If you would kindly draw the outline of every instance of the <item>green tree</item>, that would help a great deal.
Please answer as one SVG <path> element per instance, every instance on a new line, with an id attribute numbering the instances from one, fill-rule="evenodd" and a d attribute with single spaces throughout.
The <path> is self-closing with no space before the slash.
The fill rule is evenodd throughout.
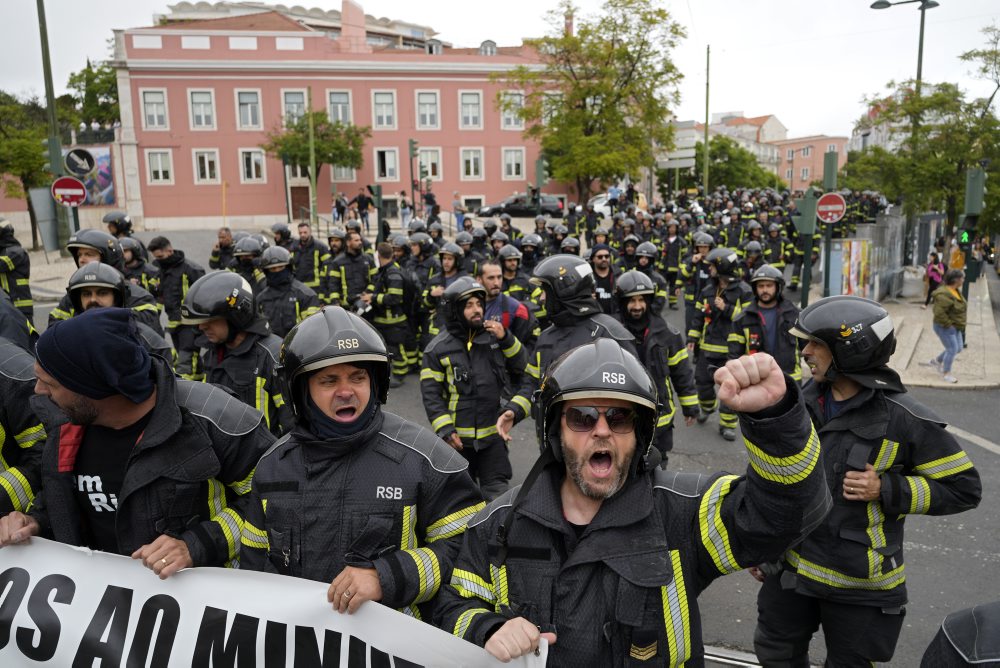
<path id="1" fill-rule="evenodd" d="M 370 127 L 331 122 L 324 111 L 312 111 L 315 158 L 318 177 L 323 165 L 332 165 L 359 169 L 363 163 L 363 149 L 365 141 L 371 134 Z M 304 173 L 308 173 L 309 161 L 309 121 L 307 115 L 303 115 L 292 124 L 284 128 L 271 131 L 262 147 L 268 154 L 292 165 L 298 165 Z"/>
<path id="2" fill-rule="evenodd" d="M 550 31 L 547 36 L 524 41 L 538 54 L 539 64 L 521 66 L 494 78 L 509 89 L 523 91 L 523 98 L 500 93 L 496 101 L 501 110 L 517 114 L 525 123 L 524 137 L 538 141 L 549 162 L 552 179 L 574 184 L 578 196 L 583 202 L 594 189 L 653 165 L 656 153 L 671 147 L 670 106 L 678 101 L 677 86 L 682 77 L 669 56 L 685 32 L 654 0 L 606 0 L 599 15 L 576 20 L 573 33 L 566 30 L 566 16 L 580 16 L 570 0 L 562 0 L 560 7 L 549 14 Z"/>
<path id="3" fill-rule="evenodd" d="M 95 68 L 87 58 L 85 69 L 70 74 L 67 85 L 76 104 L 77 117 L 71 120 L 75 123 L 82 121 L 89 125 L 93 119 L 102 124 L 111 124 L 120 119 L 120 115 L 116 72 L 109 61 L 99 62 Z"/>
<path id="4" fill-rule="evenodd" d="M 27 203 L 32 230 L 33 247 L 38 248 L 37 218 L 28 195 L 28 189 L 49 185 L 53 176 L 44 166 L 43 143 L 47 133 L 46 111 L 37 98 L 21 99 L 9 93 L 0 90 L 0 173 L 5 196 L 12 198 L 24 198 Z"/>
<path id="5" fill-rule="evenodd" d="M 780 188 L 785 184 L 779 177 L 760 166 L 753 153 L 741 147 L 732 139 L 723 135 L 715 135 L 709 139 L 709 170 L 712 183 L 733 188 Z M 701 185 L 704 163 L 703 141 L 696 144 L 695 167 L 682 171 L 679 181 L 681 188 L 695 188 Z M 672 170 L 660 169 L 657 173 L 657 178 L 660 183 L 661 196 L 668 200 L 667 189 L 672 189 L 674 183 Z"/>

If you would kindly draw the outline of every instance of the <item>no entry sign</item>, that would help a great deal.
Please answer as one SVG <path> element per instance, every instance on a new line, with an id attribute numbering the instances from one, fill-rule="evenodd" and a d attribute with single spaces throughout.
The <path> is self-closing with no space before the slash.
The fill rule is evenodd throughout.
<path id="1" fill-rule="evenodd" d="M 842 219 L 846 212 L 846 202 L 842 195 L 838 193 L 826 193 L 820 197 L 817 203 L 817 216 L 820 221 L 827 224 L 832 224 L 837 222 Z"/>
<path id="2" fill-rule="evenodd" d="M 76 207 L 83 203 L 86 199 L 87 193 L 85 186 L 81 181 L 73 177 L 64 176 L 57 179 L 51 186 L 51 192 L 54 200 L 58 203 L 68 207 Z"/>

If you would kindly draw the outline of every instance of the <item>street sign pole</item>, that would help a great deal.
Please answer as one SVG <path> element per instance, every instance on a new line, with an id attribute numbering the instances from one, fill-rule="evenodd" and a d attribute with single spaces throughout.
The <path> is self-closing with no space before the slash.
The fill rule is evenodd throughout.
<path id="1" fill-rule="evenodd" d="M 837 171 L 838 155 L 836 151 L 827 151 L 824 155 L 824 175 L 823 179 L 825 193 L 832 193 L 836 190 L 837 184 Z M 831 257 L 832 237 L 833 224 L 827 224 L 824 236 L 825 244 L 824 248 L 823 295 L 824 298 L 830 296 Z"/>
<path id="2" fill-rule="evenodd" d="M 800 215 L 792 220 L 798 231 L 800 240 L 805 240 L 801 294 L 800 304 L 802 309 L 808 306 L 810 288 L 812 277 L 812 242 L 816 224 L 817 199 L 814 187 L 809 187 L 803 198 L 795 200 Z"/>

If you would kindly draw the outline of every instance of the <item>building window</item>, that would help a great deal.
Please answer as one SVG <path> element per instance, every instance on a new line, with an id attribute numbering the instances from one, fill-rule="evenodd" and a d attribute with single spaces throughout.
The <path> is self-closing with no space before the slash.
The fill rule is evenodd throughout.
<path id="1" fill-rule="evenodd" d="M 523 179 L 525 174 L 524 167 L 525 155 L 524 148 L 505 148 L 503 151 L 503 180 L 518 180 Z"/>
<path id="2" fill-rule="evenodd" d="M 396 125 L 395 104 L 395 93 L 391 91 L 384 91 L 380 92 L 373 92 L 373 101 L 374 127 L 377 129 L 395 129 Z"/>
<path id="3" fill-rule="evenodd" d="M 285 50 L 300 51 L 304 50 L 304 40 L 300 37 L 275 37 L 275 46 L 276 50 Z"/>
<path id="4" fill-rule="evenodd" d="M 304 91 L 284 91 L 282 95 L 285 125 L 290 126 L 303 117 L 305 113 L 306 95 Z"/>
<path id="5" fill-rule="evenodd" d="M 257 50 L 257 38 L 252 36 L 231 36 L 229 39 L 229 48 L 232 50 Z"/>
<path id="6" fill-rule="evenodd" d="M 497 47 L 496 42 L 490 40 L 486 40 L 481 43 L 479 50 L 479 54 L 485 56 L 495 56 L 497 53 Z"/>
<path id="7" fill-rule="evenodd" d="M 241 183 L 266 183 L 265 166 L 265 156 L 262 150 L 254 148 L 255 149 L 240 149 L 241 177 Z"/>
<path id="8" fill-rule="evenodd" d="M 794 157 L 795 149 L 787 149 L 786 155 L 786 159 L 789 161 L 793 161 Z"/>
<path id="9" fill-rule="evenodd" d="M 398 164 L 397 149 L 391 148 L 389 149 L 376 149 L 375 154 L 375 172 L 376 180 L 387 181 L 398 181 Z"/>
<path id="10" fill-rule="evenodd" d="M 142 95 L 144 115 L 144 129 L 167 129 L 167 119 L 166 92 L 162 90 L 144 91 Z"/>
<path id="11" fill-rule="evenodd" d="M 350 167 L 333 166 L 332 171 L 332 180 L 335 182 L 352 182 L 356 181 L 355 169 Z"/>
<path id="12" fill-rule="evenodd" d="M 524 124 L 518 113 L 523 106 L 524 98 L 523 94 L 507 92 L 503 96 L 501 127 L 505 130 L 520 130 L 524 128 Z"/>
<path id="13" fill-rule="evenodd" d="M 828 144 L 827 148 L 827 152 L 838 152 L 838 149 L 836 144 L 830 143 L 832 144 Z"/>
<path id="14" fill-rule="evenodd" d="M 789 181 L 790 182 L 792 178 L 793 174 L 793 169 L 791 168 L 787 168 L 785 174 L 785 179 Z"/>
<path id="15" fill-rule="evenodd" d="M 261 129 L 260 93 L 258 91 L 237 91 L 238 129 Z"/>
<path id="16" fill-rule="evenodd" d="M 416 92 L 417 100 L 417 125 L 419 129 L 439 129 L 439 124 L 438 93 L 431 91 Z"/>
<path id="17" fill-rule="evenodd" d="M 441 180 L 441 152 L 439 148 L 422 148 L 418 150 L 418 162 L 420 177 L 421 179 L 430 178 L 433 180 Z"/>
<path id="18" fill-rule="evenodd" d="M 211 41 L 210 36 L 183 35 L 181 38 L 181 48 L 187 50 L 207 50 L 211 48 Z"/>
<path id="19" fill-rule="evenodd" d="M 290 164 L 288 167 L 288 175 L 290 179 L 304 179 L 308 178 L 307 168 L 305 166 L 297 164 Z"/>
<path id="20" fill-rule="evenodd" d="M 162 38 L 158 35 L 133 35 L 132 40 L 133 48 L 138 49 L 162 49 Z"/>
<path id="21" fill-rule="evenodd" d="M 479 148 L 463 148 L 461 151 L 461 180 L 483 180 L 483 175 L 482 167 L 483 159 L 483 149 Z"/>
<path id="22" fill-rule="evenodd" d="M 190 91 L 191 121 L 191 125 L 192 129 L 214 129 L 215 125 L 214 118 L 214 103 L 212 91 Z"/>
<path id="23" fill-rule="evenodd" d="M 545 125 L 551 124 L 554 119 L 558 114 L 562 105 L 562 96 L 558 93 L 544 93 L 543 100 L 542 120 Z"/>
<path id="24" fill-rule="evenodd" d="M 197 149 L 193 151 L 194 159 L 194 182 L 197 184 L 217 184 L 220 182 L 218 169 L 218 150 Z"/>
<path id="25" fill-rule="evenodd" d="M 351 116 L 350 93 L 346 91 L 332 91 L 328 93 L 328 111 L 331 122 L 339 122 L 346 125 L 351 123 Z"/>
<path id="26" fill-rule="evenodd" d="M 461 129 L 482 129 L 482 92 L 460 92 L 460 125 Z"/>
<path id="27" fill-rule="evenodd" d="M 803 167 L 805 168 L 801 168 L 800 175 L 800 180 L 804 181 L 808 180 L 810 172 L 810 171 L 808 167 Z"/>
<path id="28" fill-rule="evenodd" d="M 803 157 L 810 157 L 811 155 L 812 146 L 810 145 L 805 147 L 801 149 L 801 153 Z"/>
<path id="29" fill-rule="evenodd" d="M 470 197 L 462 197 L 463 204 L 467 210 L 475 212 L 484 205 L 484 198 L 479 196 L 474 196 Z"/>
<path id="30" fill-rule="evenodd" d="M 171 154 L 169 150 L 146 150 L 147 174 L 147 180 L 150 185 L 170 185 L 174 183 L 173 176 Z"/>

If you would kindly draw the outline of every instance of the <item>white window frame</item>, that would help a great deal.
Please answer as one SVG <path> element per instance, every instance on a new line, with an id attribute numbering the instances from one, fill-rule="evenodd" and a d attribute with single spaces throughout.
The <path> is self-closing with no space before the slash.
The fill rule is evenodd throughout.
<path id="1" fill-rule="evenodd" d="M 419 175 L 420 166 L 422 162 L 421 155 L 426 154 L 436 153 L 437 157 L 438 174 L 435 177 L 428 168 L 428 177 L 420 177 L 422 181 L 428 178 L 432 181 L 438 182 L 443 180 L 443 152 L 442 147 L 438 146 L 418 146 L 417 165 L 417 174 Z"/>
<path id="2" fill-rule="evenodd" d="M 804 157 L 810 157 L 812 152 L 812 145 L 808 145 L 810 146 L 806 146 L 801 149 L 801 155 Z"/>
<path id="3" fill-rule="evenodd" d="M 173 165 L 172 149 L 168 148 L 145 148 L 144 153 L 147 185 L 152 186 L 172 186 L 175 182 L 175 175 L 176 171 Z M 153 171 L 150 160 L 150 154 L 167 154 L 169 163 L 168 168 L 170 177 L 167 179 L 153 179 Z M 162 172 L 162 164 L 159 166 Z"/>
<path id="4" fill-rule="evenodd" d="M 189 117 L 189 126 L 192 131 L 212 131 L 216 130 L 218 125 L 217 118 L 217 106 L 215 100 L 214 88 L 188 88 L 186 92 Z M 208 93 L 210 97 L 211 115 L 212 123 L 209 125 L 196 125 L 195 120 L 196 116 L 194 110 L 192 96 L 195 93 Z"/>
<path id="5" fill-rule="evenodd" d="M 221 183 L 221 163 L 218 148 L 192 148 L 193 179 L 194 185 L 217 185 Z M 199 154 L 210 154 L 214 154 L 215 168 L 216 174 L 214 179 L 201 179 L 199 176 Z"/>
<path id="6" fill-rule="evenodd" d="M 238 88 L 234 90 L 234 99 L 236 123 L 236 127 L 237 131 L 259 131 L 263 129 L 264 125 L 263 102 L 262 90 L 258 88 Z M 256 93 L 257 97 L 258 125 L 243 125 L 242 123 L 239 96 L 242 93 Z"/>
<path id="7" fill-rule="evenodd" d="M 347 96 L 347 121 L 341 121 L 348 125 L 353 124 L 353 92 L 349 89 L 326 89 L 326 100 L 327 114 L 331 121 L 334 122 L 332 115 L 332 105 L 330 99 L 330 95 L 333 93 L 345 93 Z"/>
<path id="8" fill-rule="evenodd" d="M 282 121 L 282 125 L 286 127 L 288 126 L 287 107 L 285 99 L 285 95 L 289 93 L 301 93 L 303 97 L 303 114 L 308 112 L 308 106 L 309 98 L 307 89 L 299 88 L 282 88 L 280 91 L 280 96 Z"/>
<path id="9" fill-rule="evenodd" d="M 418 130 L 441 130 L 441 114 L 442 110 L 441 97 L 441 93 L 439 89 L 415 89 L 414 97 L 415 123 Z M 435 97 L 435 123 L 431 124 L 425 124 L 421 123 L 420 94 L 433 94 Z"/>
<path id="10" fill-rule="evenodd" d="M 371 91 L 372 129 L 376 131 L 393 131 L 398 129 L 399 121 L 398 96 L 395 89 L 374 89 Z M 375 99 L 377 94 L 390 94 L 392 97 L 392 125 L 380 125 L 377 121 L 377 111 Z"/>
<path id="11" fill-rule="evenodd" d="M 275 49 L 278 51 L 304 51 L 304 41 L 302 37 L 275 37 Z"/>
<path id="12" fill-rule="evenodd" d="M 785 175 L 785 179 L 789 181 L 790 183 L 793 178 L 793 168 L 790 167 L 786 169 Z"/>
<path id="13" fill-rule="evenodd" d="M 485 181 L 485 148 L 481 146 L 463 146 L 459 148 L 459 172 L 461 181 Z M 477 151 L 479 154 L 479 170 L 480 174 L 477 176 L 466 175 L 464 153 L 467 151 Z"/>
<path id="14" fill-rule="evenodd" d="M 524 120 L 517 116 L 508 116 L 508 111 L 501 106 L 500 113 L 500 128 L 504 131 L 524 131 Z M 524 92 L 519 90 L 509 90 L 502 93 L 503 98 L 510 96 L 520 96 L 522 109 L 524 104 Z M 507 125 L 508 118 L 513 119 L 516 124 Z"/>
<path id="15" fill-rule="evenodd" d="M 505 146 L 501 148 L 500 156 L 501 158 L 501 181 L 524 181 L 527 179 L 526 166 L 526 149 L 522 146 Z M 522 174 L 514 176 L 508 176 L 506 170 L 506 155 L 508 151 L 519 151 L 521 155 L 520 165 Z"/>
<path id="16" fill-rule="evenodd" d="M 472 195 L 463 195 L 461 199 L 464 207 L 469 211 L 469 200 L 480 200 L 480 206 L 485 206 L 486 199 L 485 195 L 474 194 Z"/>
<path id="17" fill-rule="evenodd" d="M 794 160 L 795 149 L 787 149 L 786 154 L 786 160 L 790 161 Z"/>
<path id="18" fill-rule="evenodd" d="M 336 171 L 339 167 L 331 165 L 330 173 L 331 175 L 331 183 L 353 183 L 357 181 L 357 170 L 351 167 L 343 168 L 350 170 L 350 178 L 337 178 Z"/>
<path id="19" fill-rule="evenodd" d="M 228 39 L 228 48 L 231 50 L 249 50 L 254 51 L 258 50 L 258 41 L 256 36 L 230 36 Z"/>
<path id="20" fill-rule="evenodd" d="M 209 50 L 211 47 L 211 37 L 207 35 L 181 35 L 181 48 L 184 50 Z"/>
<path id="21" fill-rule="evenodd" d="M 374 180 L 377 182 L 396 183 L 400 182 L 400 151 L 398 147 L 394 146 L 377 146 L 373 148 L 373 170 Z M 395 154 L 395 169 L 396 173 L 395 177 L 386 176 L 381 178 L 378 173 L 378 153 L 381 151 L 391 152 Z"/>
<path id="22" fill-rule="evenodd" d="M 802 167 L 800 170 L 800 179 L 798 180 L 804 181 L 808 181 L 810 174 L 810 167 Z"/>
<path id="23" fill-rule="evenodd" d="M 459 130 L 482 130 L 484 126 L 483 123 L 483 101 L 484 97 L 483 90 L 479 89 L 460 89 L 458 92 L 458 108 Z M 465 94 L 475 94 L 478 98 L 478 124 L 465 124 L 464 121 L 465 118 L 462 97 Z"/>
<path id="24" fill-rule="evenodd" d="M 169 101 L 166 88 L 140 88 L 138 92 L 140 101 L 142 128 L 145 131 L 170 131 Z M 151 126 L 147 124 L 145 93 L 163 93 L 164 119 L 164 124 Z"/>
<path id="25" fill-rule="evenodd" d="M 831 143 L 827 145 L 827 152 L 839 152 L 837 144 L 833 143 Z"/>
<path id="26" fill-rule="evenodd" d="M 249 147 L 241 147 L 237 149 L 240 181 L 241 184 L 255 185 L 267 183 L 267 157 L 265 152 L 260 147 L 254 146 Z M 251 179 L 247 178 L 244 169 L 243 157 L 246 152 L 253 152 L 262 154 L 261 169 L 261 179 Z"/>

